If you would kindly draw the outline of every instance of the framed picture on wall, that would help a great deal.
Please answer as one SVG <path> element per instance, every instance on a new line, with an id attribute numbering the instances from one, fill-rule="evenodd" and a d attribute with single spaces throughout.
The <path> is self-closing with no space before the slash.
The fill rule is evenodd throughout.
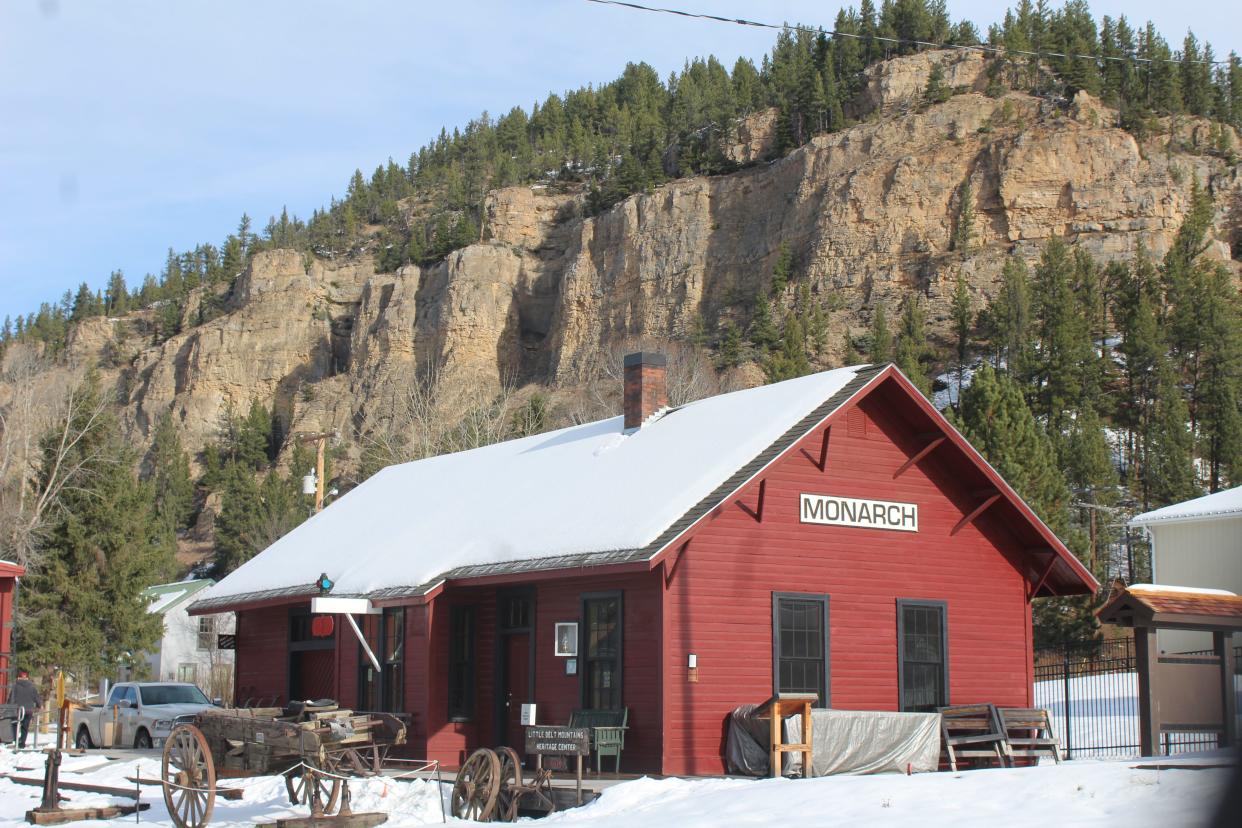
<path id="1" fill-rule="evenodd" d="M 558 622 L 555 626 L 555 656 L 566 657 L 578 656 L 578 622 Z"/>

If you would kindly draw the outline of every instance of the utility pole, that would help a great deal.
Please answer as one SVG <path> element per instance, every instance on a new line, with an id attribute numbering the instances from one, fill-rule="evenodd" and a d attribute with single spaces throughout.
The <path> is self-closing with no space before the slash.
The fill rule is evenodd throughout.
<path id="1" fill-rule="evenodd" d="M 315 471 L 316 481 L 314 509 L 314 514 L 319 512 L 323 509 L 324 491 L 325 453 L 327 439 L 336 437 L 336 432 L 322 432 L 300 435 L 296 438 L 299 443 L 316 442 L 316 467 Z"/>

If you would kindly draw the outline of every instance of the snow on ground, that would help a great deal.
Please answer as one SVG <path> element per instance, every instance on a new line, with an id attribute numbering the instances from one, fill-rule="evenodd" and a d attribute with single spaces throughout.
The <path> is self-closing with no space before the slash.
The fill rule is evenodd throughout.
<path id="1" fill-rule="evenodd" d="M 1102 826 L 1116 824 L 1160 827 L 1204 825 L 1228 781 L 1230 770 L 1138 770 L 1132 760 L 1084 760 L 1020 769 L 990 769 L 950 773 L 821 778 L 812 780 L 694 779 L 641 779 L 608 788 L 598 802 L 544 819 L 549 826 L 578 825 L 659 828 L 714 828 L 718 826 L 764 826 L 781 823 L 827 826 L 1016 826 Z M 438 824 L 441 818 L 434 783 L 366 779 L 352 784 L 354 811 L 388 811 L 390 827 Z M 306 813 L 289 806 L 279 776 L 224 782 L 247 789 L 242 802 L 216 800 L 212 826 L 242 826 Z M 147 778 L 159 774 L 156 758 L 105 763 L 99 754 L 64 758 L 62 779 L 124 786 L 137 769 Z M 38 803 L 40 791 L 0 779 L 0 826 L 19 826 L 25 811 Z M 38 775 L 43 755 L 0 748 L 0 771 Z M 141 825 L 171 826 L 158 788 L 144 788 L 143 800 L 153 804 L 142 816 Z M 99 805 L 113 802 L 109 797 L 68 793 L 72 805 Z M 133 816 L 89 825 L 134 825 Z"/>
<path id="2" fill-rule="evenodd" d="M 1072 677 L 1068 683 L 1069 702 L 1068 707 L 1069 745 L 1077 757 L 1085 753 L 1124 755 L 1136 752 L 1139 741 L 1138 696 L 1137 674 L 1133 672 L 1120 672 L 1092 676 Z M 1067 721 L 1066 687 L 1063 679 L 1035 682 L 1034 693 L 1035 706 L 1048 710 L 1057 737 L 1063 748 L 1067 745 L 1066 725 Z"/>
<path id="3" fill-rule="evenodd" d="M 1062 679 L 1036 682 L 1034 686 L 1034 706 L 1048 710 L 1054 731 L 1063 748 L 1068 746 L 1075 756 L 1126 756 L 1135 753 L 1139 744 L 1138 682 L 1137 673 L 1130 671 L 1069 678 L 1068 686 L 1069 704 L 1066 704 L 1066 682 Z M 1189 750 L 1202 750 L 1204 745 L 1215 740 L 1214 735 L 1201 733 L 1171 734 L 1170 753 L 1180 753 Z M 1242 710 L 1242 674 L 1235 677 L 1235 692 Z M 1069 730 L 1067 741 L 1067 707 Z"/>

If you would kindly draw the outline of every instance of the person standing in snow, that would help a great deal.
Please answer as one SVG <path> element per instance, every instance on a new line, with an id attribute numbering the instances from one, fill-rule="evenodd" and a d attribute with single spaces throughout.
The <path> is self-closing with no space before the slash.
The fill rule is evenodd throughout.
<path id="1" fill-rule="evenodd" d="M 22 708 L 21 714 L 18 745 L 19 749 L 24 749 L 31 721 L 34 715 L 42 707 L 42 701 L 37 686 L 30 680 L 28 672 L 24 669 L 17 672 L 17 677 L 8 703 Z"/>

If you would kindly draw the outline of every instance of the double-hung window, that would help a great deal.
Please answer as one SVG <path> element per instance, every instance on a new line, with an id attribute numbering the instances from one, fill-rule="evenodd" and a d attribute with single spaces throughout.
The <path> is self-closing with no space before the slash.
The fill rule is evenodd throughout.
<path id="1" fill-rule="evenodd" d="M 830 703 L 829 664 L 829 599 L 828 595 L 793 593 L 773 593 L 773 693 L 815 693 L 818 697 L 815 707 L 826 707 Z"/>
<path id="2" fill-rule="evenodd" d="M 949 682 L 948 669 L 946 605 L 944 601 L 928 601 L 901 599 L 897 602 L 898 631 L 899 693 L 900 710 L 906 712 L 931 712 L 949 703 Z"/>

